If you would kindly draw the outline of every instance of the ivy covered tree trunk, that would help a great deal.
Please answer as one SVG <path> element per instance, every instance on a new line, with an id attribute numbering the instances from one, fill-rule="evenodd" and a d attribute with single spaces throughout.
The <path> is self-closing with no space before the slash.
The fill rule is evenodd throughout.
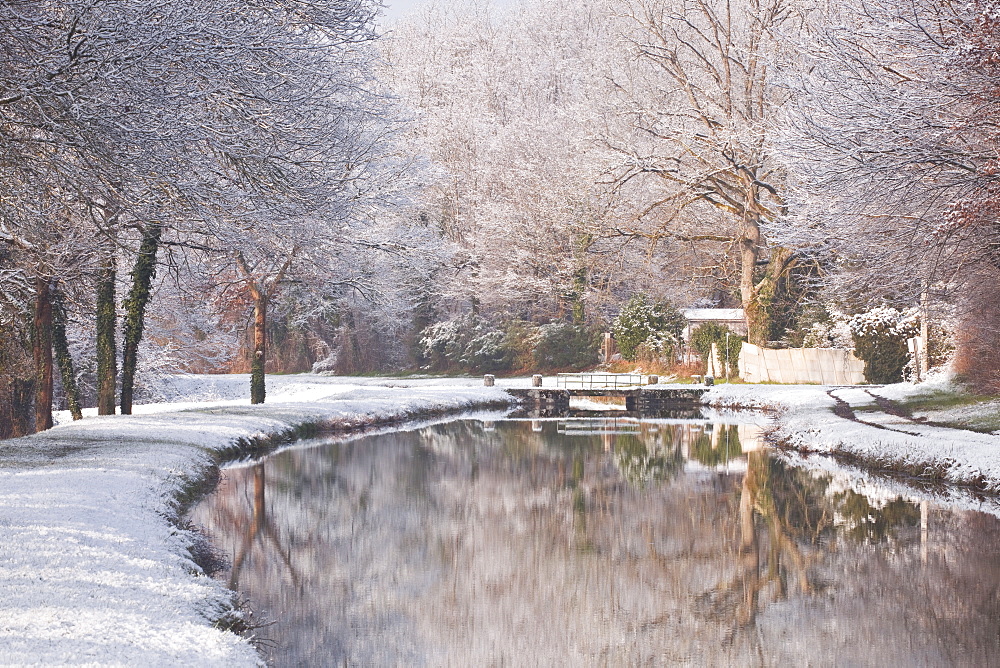
<path id="1" fill-rule="evenodd" d="M 740 296 L 748 329 L 748 342 L 760 346 L 766 346 L 769 325 L 766 320 L 766 311 L 761 308 L 756 282 L 757 264 L 760 258 L 762 237 L 759 225 L 755 222 L 750 222 L 740 241 L 741 267 Z"/>
<path id="2" fill-rule="evenodd" d="M 266 326 L 266 316 L 268 296 L 263 289 L 255 285 L 251 285 L 251 292 L 254 302 L 254 317 L 253 338 L 254 344 L 251 361 L 251 404 L 263 404 L 265 400 Z"/>
<path id="3" fill-rule="evenodd" d="M 33 328 L 33 353 L 36 377 L 35 386 L 35 431 L 39 432 L 51 428 L 53 424 L 52 411 L 53 387 L 52 324 L 52 313 L 49 280 L 39 277 L 35 280 L 35 302 Z"/>
<path id="4" fill-rule="evenodd" d="M 151 224 L 144 232 L 137 259 L 131 274 L 132 284 L 129 294 L 124 304 L 125 313 L 121 396 L 120 404 L 122 415 L 131 415 L 132 409 L 135 371 L 136 371 L 138 347 L 142 337 L 144 325 L 144 313 L 151 296 L 150 290 L 156 267 L 156 256 L 163 227 L 158 224 Z"/>
<path id="5" fill-rule="evenodd" d="M 34 367 L 31 336 L 25 337 L 23 330 L 12 328 L 5 332 L 6 336 L 0 338 L 0 439 L 14 438 L 26 435 L 34 432 Z"/>
<path id="6" fill-rule="evenodd" d="M 97 352 L 97 369 L 98 415 L 110 415 L 115 413 L 115 398 L 117 367 L 115 334 L 116 324 L 115 287 L 116 275 L 113 255 L 105 259 L 99 274 L 97 294 Z"/>
<path id="7" fill-rule="evenodd" d="M 573 284 L 571 308 L 572 322 L 576 325 L 584 325 L 586 320 L 586 314 L 585 299 L 588 282 L 588 270 L 586 266 L 581 266 L 573 273 Z"/>
<path id="8" fill-rule="evenodd" d="M 756 346 L 766 346 L 768 342 L 782 335 L 782 331 L 776 331 L 775 310 L 784 295 L 784 288 L 788 274 L 794 262 L 794 255 L 791 250 L 783 247 L 776 247 L 771 250 L 766 269 L 759 281 L 755 277 L 749 266 L 751 262 L 755 267 L 759 256 L 759 251 L 744 253 L 741 283 L 741 297 L 748 329 L 748 341 Z M 778 323 L 780 330 L 780 317 Z"/>
<path id="9" fill-rule="evenodd" d="M 53 292 L 51 296 L 52 314 L 52 341 L 56 360 L 59 367 L 63 386 L 67 399 L 69 409 L 74 421 L 83 419 L 78 386 L 76 382 L 74 365 L 70 354 L 66 330 L 66 318 L 65 306 L 58 292 Z"/>
<path id="10" fill-rule="evenodd" d="M 254 306 L 253 349 L 251 353 L 251 404 L 265 403 L 265 382 L 267 311 L 268 304 L 289 268 L 298 250 L 297 247 L 291 249 L 284 258 L 278 258 L 283 263 L 279 266 L 272 265 L 274 273 L 254 271 L 261 265 L 252 268 L 241 253 L 237 253 L 235 257 L 237 266 L 245 277 L 247 287 L 252 297 Z"/>

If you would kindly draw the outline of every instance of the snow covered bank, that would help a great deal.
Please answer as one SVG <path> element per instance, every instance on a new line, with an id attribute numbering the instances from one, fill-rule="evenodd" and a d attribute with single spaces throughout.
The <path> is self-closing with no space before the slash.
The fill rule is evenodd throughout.
<path id="1" fill-rule="evenodd" d="M 898 472 L 922 478 L 972 486 L 989 493 L 1000 493 L 1000 435 L 986 434 L 923 423 L 920 419 L 885 412 L 885 399 L 898 400 L 940 389 L 940 384 L 911 385 L 906 383 L 883 387 L 763 386 L 744 385 L 717 386 L 702 399 L 711 405 L 768 408 L 782 411 L 772 438 L 784 446 L 807 452 L 839 455 L 863 466 Z"/>
<path id="2" fill-rule="evenodd" d="M 238 621 L 239 613 L 232 610 L 230 593 L 204 573 L 190 556 L 197 536 L 176 524 L 183 505 L 212 474 L 218 461 L 240 456 L 255 448 L 270 447 L 303 431 L 324 427 L 355 428 L 393 422 L 425 415 L 508 403 L 508 397 L 498 388 L 475 387 L 475 380 L 384 381 L 285 376 L 271 386 L 267 405 L 253 406 L 218 389 L 239 384 L 240 378 L 188 377 L 178 380 L 174 402 L 207 398 L 184 390 L 216 383 L 214 400 L 183 411 L 170 404 L 137 406 L 137 415 L 93 417 L 26 438 L 0 441 L 0 660 L 1 664 L 242 665 L 258 665 L 259 658 L 248 641 L 214 626 Z"/>

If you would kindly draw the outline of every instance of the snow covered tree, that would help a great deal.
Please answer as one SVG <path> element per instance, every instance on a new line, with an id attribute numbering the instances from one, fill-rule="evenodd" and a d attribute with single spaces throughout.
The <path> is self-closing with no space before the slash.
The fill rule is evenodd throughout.
<path id="1" fill-rule="evenodd" d="M 597 250 L 608 207 L 598 182 L 607 160 L 607 151 L 597 139 L 603 127 L 614 120 L 610 103 L 613 93 L 606 63 L 616 55 L 612 10 L 603 2 L 560 0 L 501 10 L 486 3 L 464 7 L 434 5 L 395 28 L 386 46 L 387 78 L 415 116 L 408 146 L 430 162 L 419 210 L 455 249 L 454 271 L 440 288 L 444 311 L 479 310 L 485 315 L 541 320 L 557 317 L 580 320 L 612 269 Z"/>
<path id="2" fill-rule="evenodd" d="M 35 301 L 36 318 L 46 322 L 46 302 L 53 280 L 71 282 L 81 277 L 95 288 L 98 326 L 99 406 L 103 413 L 113 412 L 116 377 L 117 274 L 125 256 L 137 259 L 125 308 L 122 412 L 131 412 L 133 378 L 158 247 L 168 244 L 216 250 L 232 260 L 256 250 L 294 255 L 295 229 L 304 220 L 341 220 L 349 209 L 372 204 L 371 189 L 380 180 L 369 158 L 379 153 L 386 126 L 381 94 L 371 77 L 374 4 L 366 2 L 276 0 L 252 7 L 229 0 L 198 2 L 19 3 L 0 6 L 3 40 L 0 70 L 0 174 L 10 195 L 0 199 L 0 241 L 20 252 L 3 276 L 5 297 L 27 318 L 27 296 Z M 41 368 L 36 407 L 45 414 L 52 373 Z M 44 331 L 37 328 L 36 357 L 43 367 L 50 367 Z M 300 246 L 321 235 L 301 233 Z"/>
<path id="3" fill-rule="evenodd" d="M 632 119 L 631 133 L 609 139 L 622 158 L 611 183 L 620 197 L 640 204 L 622 233 L 670 244 L 722 243 L 721 263 L 728 252 L 734 254 L 735 282 L 747 318 L 751 341 L 762 345 L 772 336 L 768 305 L 777 298 L 777 285 L 798 260 L 793 250 L 769 245 L 765 237 L 766 228 L 782 220 L 786 212 L 786 171 L 770 146 L 775 126 L 788 96 L 786 88 L 776 85 L 775 64 L 784 32 L 794 34 L 800 21 L 796 6 L 784 0 L 634 0 L 624 4 L 629 23 L 626 38 L 632 42 L 633 65 L 617 75 L 627 99 L 623 111 Z"/>
<path id="4" fill-rule="evenodd" d="M 959 318 L 969 332 L 974 325 L 984 336 L 994 337 L 1000 318 L 992 315 L 991 299 L 981 288 L 995 282 L 996 123 L 995 2 L 950 3 L 937 0 L 909 0 L 902 2 L 873 1 L 825 4 L 811 16 L 809 38 L 804 42 L 798 79 L 789 78 L 797 94 L 780 145 L 799 182 L 784 240 L 823 257 L 828 270 L 824 280 L 831 294 L 871 302 L 888 301 L 902 307 L 914 306 L 926 292 L 932 302 L 954 302 L 960 306 Z M 980 368 L 979 378 L 1000 373 Z"/>

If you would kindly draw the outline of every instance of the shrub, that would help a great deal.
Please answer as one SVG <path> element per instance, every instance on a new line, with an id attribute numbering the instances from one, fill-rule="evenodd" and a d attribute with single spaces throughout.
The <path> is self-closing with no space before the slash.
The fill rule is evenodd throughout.
<path id="1" fill-rule="evenodd" d="M 472 314 L 468 314 L 428 326 L 423 331 L 420 338 L 420 352 L 426 366 L 439 371 L 461 368 L 477 372 L 500 372 L 512 369 L 515 351 L 505 333 L 492 327 L 485 321 Z"/>
<path id="2" fill-rule="evenodd" d="M 662 354 L 671 355 L 674 347 L 680 340 L 680 335 L 686 324 L 686 320 L 674 306 L 668 302 L 650 304 L 645 295 L 640 293 L 635 295 L 628 301 L 612 324 L 611 331 L 620 352 L 625 359 L 635 360 L 638 347 L 648 342 L 647 348 L 656 350 Z"/>
<path id="3" fill-rule="evenodd" d="M 491 330 L 484 326 L 476 329 L 474 335 L 467 342 L 460 360 L 462 366 L 473 371 L 482 372 L 499 372 L 511 370 L 515 351 L 510 347 L 508 340 L 503 331 Z"/>
<path id="4" fill-rule="evenodd" d="M 419 342 L 419 346 L 421 361 L 427 366 L 435 370 L 445 370 L 459 363 L 468 339 L 467 333 L 472 325 L 468 316 L 462 316 L 449 320 L 433 324 L 425 328 L 421 334 Z"/>
<path id="5" fill-rule="evenodd" d="M 729 361 L 729 376 L 734 372 L 742 345 L 746 338 L 737 334 L 727 327 L 713 322 L 706 322 L 698 326 L 692 333 L 690 342 L 706 364 L 711 352 L 713 342 L 717 345 L 719 352 L 719 362 L 724 365 Z M 728 356 L 727 353 L 727 333 L 728 337 Z"/>
<path id="6" fill-rule="evenodd" d="M 909 360 L 907 339 L 917 334 L 917 316 L 915 310 L 903 312 L 891 307 L 882 306 L 851 317 L 849 323 L 855 347 L 855 355 L 865 362 L 864 374 L 867 380 L 872 383 L 883 384 L 899 382 L 903 379 L 903 372 Z"/>
<path id="7" fill-rule="evenodd" d="M 534 366 L 538 369 L 582 368 L 595 364 L 598 360 L 600 345 L 600 334 L 584 326 L 565 323 L 553 323 L 538 327 L 534 334 L 534 343 L 532 354 Z"/>
<path id="8" fill-rule="evenodd" d="M 419 339 L 419 350 L 423 366 L 437 371 L 462 370 L 479 373 L 505 372 L 517 368 L 532 367 L 539 370 L 546 369 L 582 368 L 597 363 L 600 344 L 600 334 L 586 327 L 563 322 L 539 326 L 519 321 L 509 321 L 501 328 L 473 315 L 465 315 L 425 327 Z"/>

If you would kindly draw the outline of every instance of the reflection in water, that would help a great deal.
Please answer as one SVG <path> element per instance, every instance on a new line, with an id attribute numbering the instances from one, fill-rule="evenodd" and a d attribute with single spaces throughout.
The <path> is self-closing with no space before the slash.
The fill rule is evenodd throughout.
<path id="1" fill-rule="evenodd" d="M 1000 524 L 994 516 L 918 503 L 873 488 L 858 492 L 832 474 L 790 466 L 762 449 L 758 426 L 611 419 L 477 422 L 469 420 L 283 452 L 252 466 L 227 470 L 218 491 L 193 512 L 231 559 L 229 583 L 245 592 L 256 609 L 277 623 L 262 632 L 274 642 L 269 659 L 276 664 L 559 665 L 674 663 L 761 665 L 783 664 L 990 665 L 1000 649 L 1000 574 L 994 556 L 1000 546 Z"/>

